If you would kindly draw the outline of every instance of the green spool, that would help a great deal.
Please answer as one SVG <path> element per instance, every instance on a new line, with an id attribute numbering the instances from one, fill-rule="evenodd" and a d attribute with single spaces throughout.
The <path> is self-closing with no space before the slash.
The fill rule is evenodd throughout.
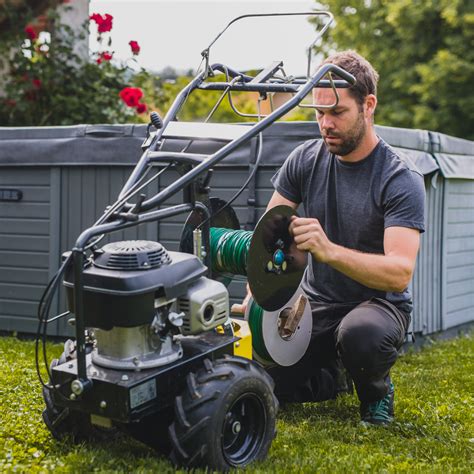
<path id="1" fill-rule="evenodd" d="M 253 233 L 252 231 L 234 230 L 214 227 L 210 229 L 210 240 L 211 262 L 213 271 L 220 273 L 230 273 L 236 275 L 247 276 L 247 258 Z"/>
<path id="2" fill-rule="evenodd" d="M 220 273 L 227 273 L 247 276 L 247 259 L 253 232 L 240 230 L 231 230 L 223 228 L 210 228 L 210 240 L 211 262 L 213 271 Z M 269 354 L 265 346 L 262 327 L 264 311 L 257 303 L 252 300 L 248 314 L 248 320 L 252 335 L 252 344 L 254 352 L 263 362 L 272 363 L 273 359 Z"/>
<path id="3" fill-rule="evenodd" d="M 257 303 L 251 300 L 250 305 L 251 303 L 250 309 L 248 315 L 248 320 L 252 335 L 252 343 L 253 349 L 260 359 L 266 362 L 270 363 L 274 361 L 267 351 L 263 337 L 262 322 L 263 324 L 264 311 Z"/>

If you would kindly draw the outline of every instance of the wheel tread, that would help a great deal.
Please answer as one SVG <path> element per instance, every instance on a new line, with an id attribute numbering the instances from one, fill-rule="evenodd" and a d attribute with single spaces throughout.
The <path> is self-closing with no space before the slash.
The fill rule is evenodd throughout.
<path id="1" fill-rule="evenodd" d="M 227 354 L 225 354 L 223 359 L 221 360 L 216 361 L 217 364 L 224 364 L 228 363 L 237 365 L 245 369 L 250 371 L 251 370 L 253 365 L 255 365 L 248 359 L 243 358 L 234 356 Z"/>
<path id="2" fill-rule="evenodd" d="M 207 444 L 204 444 L 190 457 L 189 461 L 190 465 L 195 465 L 197 461 L 203 459 L 206 454 L 208 450 L 208 448 Z"/>
<path id="3" fill-rule="evenodd" d="M 176 459 L 176 457 L 176 453 L 184 460 L 188 460 L 189 458 L 188 454 L 186 452 L 182 447 L 176 432 L 175 425 L 171 424 L 168 431 L 170 440 L 174 451 L 176 452 L 174 458 L 175 457 Z M 179 460 L 178 462 L 177 458 L 174 464 L 179 464 Z"/>
<path id="4" fill-rule="evenodd" d="M 196 399 L 201 398 L 202 395 L 200 393 L 198 389 L 198 386 L 195 374 L 191 372 L 187 375 L 186 380 L 187 389 L 189 394 L 192 399 Z"/>
<path id="5" fill-rule="evenodd" d="M 211 394 L 210 395 L 201 397 L 201 398 L 194 401 L 190 402 L 187 406 L 189 410 L 193 410 L 206 403 L 213 400 L 217 399 L 221 393 L 221 391 L 220 390 L 216 390 Z"/>
<path id="6" fill-rule="evenodd" d="M 206 416 L 200 420 L 194 425 L 190 428 L 180 437 L 181 441 L 185 442 L 187 440 L 191 437 L 197 432 L 203 429 L 208 423 L 210 419 L 210 416 Z"/>
<path id="7" fill-rule="evenodd" d="M 214 368 L 212 363 L 211 360 L 206 358 L 206 359 L 203 360 L 203 363 L 206 371 L 210 373 L 214 371 Z"/>
<path id="8" fill-rule="evenodd" d="M 219 379 L 224 380 L 226 380 L 234 377 L 235 375 L 233 371 L 229 369 L 230 370 L 225 370 L 219 369 L 221 370 L 215 370 L 212 372 L 208 372 L 199 376 L 196 380 L 201 384 L 207 383 L 213 380 Z"/>
<path id="9" fill-rule="evenodd" d="M 263 460 L 276 433 L 275 425 L 275 415 L 278 408 L 278 402 L 273 392 L 274 383 L 272 379 L 262 367 L 250 360 L 234 356 L 227 355 L 220 359 L 214 360 L 206 359 L 202 361 L 202 368 L 187 375 L 185 389 L 182 395 L 176 398 L 175 405 L 176 417 L 169 429 L 169 436 L 172 447 L 171 457 L 177 466 L 186 468 L 205 467 L 212 470 L 227 471 L 235 467 L 243 467 L 247 465 L 248 461 L 240 466 L 229 465 L 220 453 L 219 440 L 219 432 L 216 438 L 216 414 L 224 400 L 228 400 L 229 394 L 238 387 L 245 390 L 239 381 L 243 378 L 251 380 L 255 378 L 259 380 L 261 397 L 265 397 L 268 415 L 272 420 L 272 428 L 267 428 L 265 441 L 261 449 L 253 455 L 252 461 Z M 267 387 L 263 392 L 263 386 Z"/>
<path id="10" fill-rule="evenodd" d="M 182 396 L 177 396 L 175 402 L 175 410 L 176 418 L 180 425 L 186 428 L 190 428 L 191 426 L 186 416 L 186 414 L 183 405 Z"/>

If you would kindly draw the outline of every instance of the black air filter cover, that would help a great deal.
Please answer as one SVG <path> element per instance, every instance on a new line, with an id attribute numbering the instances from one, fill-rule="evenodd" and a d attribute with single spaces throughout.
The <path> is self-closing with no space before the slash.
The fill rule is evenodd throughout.
<path id="1" fill-rule="evenodd" d="M 94 253 L 94 259 L 93 263 L 95 267 L 119 270 L 146 270 L 160 267 L 171 262 L 170 256 L 166 250 L 160 243 L 152 241 L 136 240 L 114 242 L 106 245 Z"/>

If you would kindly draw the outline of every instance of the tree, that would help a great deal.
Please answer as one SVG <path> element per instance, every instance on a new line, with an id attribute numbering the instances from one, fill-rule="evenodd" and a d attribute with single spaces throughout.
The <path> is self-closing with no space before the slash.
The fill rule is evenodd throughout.
<path id="1" fill-rule="evenodd" d="M 471 83 L 474 77 L 474 13 L 467 0 L 352 0 L 349 7 L 347 0 L 327 0 L 322 4 L 335 15 L 336 24 L 331 33 L 331 39 L 320 50 L 325 53 L 335 50 L 354 49 L 368 59 L 380 74 L 379 93 L 379 104 L 376 117 L 377 123 L 400 127 L 428 129 L 474 140 L 474 88 Z"/>

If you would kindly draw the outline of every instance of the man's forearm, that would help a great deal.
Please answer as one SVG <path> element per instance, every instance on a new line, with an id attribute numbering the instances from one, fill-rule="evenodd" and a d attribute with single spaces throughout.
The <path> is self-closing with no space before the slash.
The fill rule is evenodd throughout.
<path id="1" fill-rule="evenodd" d="M 334 246 L 326 262 L 330 266 L 356 281 L 370 288 L 385 291 L 401 292 L 409 285 L 413 269 L 410 260 L 406 258 L 398 256 L 382 255 L 363 253 L 334 244 Z"/>

